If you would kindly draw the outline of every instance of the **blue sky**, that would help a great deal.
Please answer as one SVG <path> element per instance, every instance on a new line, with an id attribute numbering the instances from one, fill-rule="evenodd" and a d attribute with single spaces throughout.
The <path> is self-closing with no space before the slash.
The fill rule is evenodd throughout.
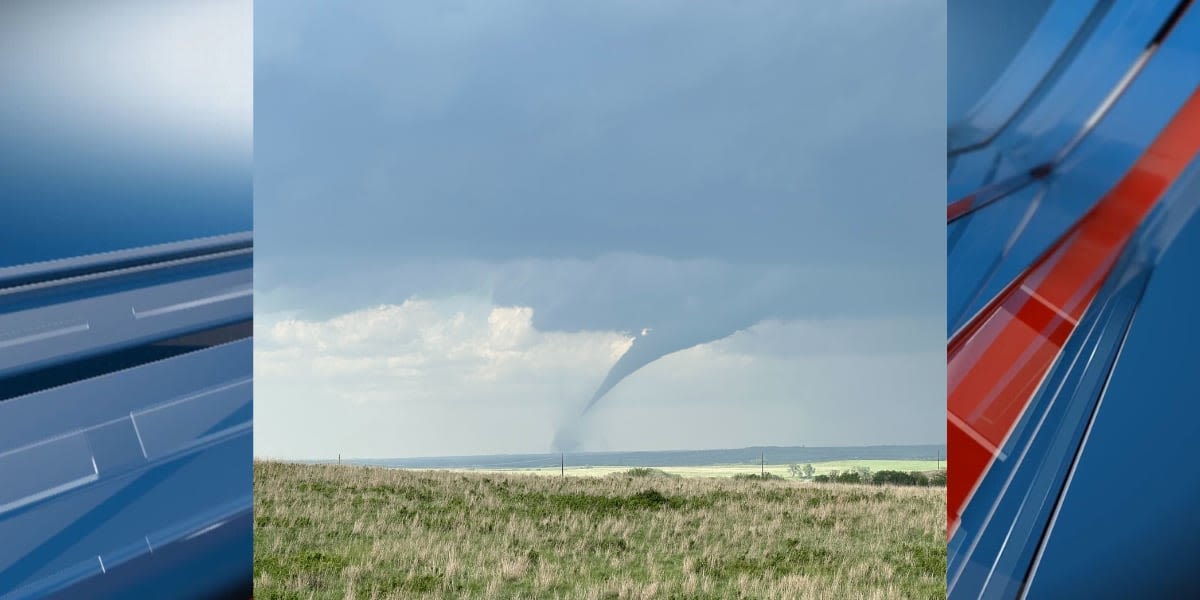
<path id="1" fill-rule="evenodd" d="M 578 448 L 590 450 L 941 442 L 944 438 L 944 235 L 941 227 L 945 141 L 945 12 L 942 3 L 647 2 L 336 3 L 266 1 L 255 4 L 256 454 L 277 457 L 402 456 L 541 451 L 568 425 Z M 576 417 L 624 354 L 632 369 L 581 419 Z"/>

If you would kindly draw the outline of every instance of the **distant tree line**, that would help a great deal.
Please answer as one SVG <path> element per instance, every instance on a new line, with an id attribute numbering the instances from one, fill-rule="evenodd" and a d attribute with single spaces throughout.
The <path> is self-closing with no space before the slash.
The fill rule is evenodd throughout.
<path id="1" fill-rule="evenodd" d="M 841 471 L 835 470 L 826 474 L 814 475 L 815 468 L 810 464 L 802 465 L 793 464 L 788 467 L 789 473 L 794 477 L 801 479 L 807 479 L 819 483 L 841 483 L 887 485 L 916 486 L 946 486 L 946 471 L 940 470 L 929 474 L 917 471 L 906 472 L 893 470 L 882 470 L 875 472 L 866 467 L 857 467 L 851 470 Z"/>

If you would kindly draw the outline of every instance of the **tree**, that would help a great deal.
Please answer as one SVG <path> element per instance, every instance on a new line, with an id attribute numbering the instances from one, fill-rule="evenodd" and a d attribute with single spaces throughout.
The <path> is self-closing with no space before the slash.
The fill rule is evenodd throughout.
<path id="1" fill-rule="evenodd" d="M 802 478 L 804 475 L 804 469 L 800 465 L 796 464 L 790 464 L 788 467 L 788 471 L 791 476 L 798 478 Z"/>
<path id="2" fill-rule="evenodd" d="M 930 485 L 930 479 L 924 473 L 916 471 L 908 472 L 904 472 L 888 470 L 883 470 L 875 473 L 870 481 L 880 485 L 884 484 L 912 486 L 926 486 Z"/>
<path id="3" fill-rule="evenodd" d="M 888 484 L 893 485 L 917 485 L 917 481 L 912 473 L 908 473 L 892 470 L 882 470 L 877 472 L 873 475 L 872 482 L 878 485 Z"/>
<path id="4" fill-rule="evenodd" d="M 852 471 L 848 471 L 842 472 L 833 477 L 832 480 L 841 483 L 853 483 L 851 484 L 863 483 L 860 474 L 856 469 Z"/>
<path id="5" fill-rule="evenodd" d="M 812 464 L 805 464 L 802 469 L 804 476 L 808 478 L 812 478 L 815 472 L 815 469 Z"/>

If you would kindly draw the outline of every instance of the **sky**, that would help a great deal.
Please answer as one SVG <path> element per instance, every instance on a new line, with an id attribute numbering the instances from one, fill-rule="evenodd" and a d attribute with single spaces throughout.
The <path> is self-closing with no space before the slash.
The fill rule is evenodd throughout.
<path id="1" fill-rule="evenodd" d="M 945 252 L 942 226 L 945 128 L 945 8 L 940 2 L 551 2 L 338 3 L 269 0 L 256 3 L 255 36 L 255 455 L 274 458 L 403 457 L 535 452 L 726 448 L 756 445 L 944 444 Z"/>

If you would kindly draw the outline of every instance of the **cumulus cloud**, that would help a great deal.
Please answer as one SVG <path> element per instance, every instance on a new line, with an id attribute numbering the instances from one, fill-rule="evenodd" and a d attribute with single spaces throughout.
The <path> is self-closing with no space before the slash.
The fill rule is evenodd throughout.
<path id="1" fill-rule="evenodd" d="M 302 457 L 345 455 L 382 456 L 545 451 L 557 424 L 577 413 L 588 394 L 635 341 L 627 332 L 593 330 L 570 332 L 538 330 L 531 307 L 493 305 L 486 297 L 409 298 L 400 304 L 374 306 L 316 321 L 285 314 L 260 314 L 256 323 L 256 442 L 260 455 Z M 919 324 L 887 319 L 821 321 L 765 321 L 724 340 L 678 352 L 632 376 L 613 391 L 610 406 L 598 408 L 591 421 L 579 424 L 579 441 L 591 449 L 699 447 L 715 444 L 863 443 L 865 433 L 878 443 L 925 442 L 942 407 L 937 391 L 940 361 L 914 352 L 899 339 Z M 774 423 L 748 429 L 730 426 L 731 406 Z M 862 423 L 843 432 L 835 425 L 856 420 L 861 410 L 894 415 L 883 424 Z M 909 423 L 911 429 L 887 430 L 898 423 Z M 654 421 L 628 420 L 640 414 Z M 864 382 L 857 372 L 873 373 Z"/>
<path id="2" fill-rule="evenodd" d="M 381 305 L 318 321 L 286 317 L 263 324 L 257 333 L 256 368 L 259 375 L 285 377 L 305 372 L 322 377 L 338 377 L 400 379 L 431 376 L 451 371 L 471 381 L 510 382 L 535 373 L 586 374 L 610 363 L 626 351 L 633 339 L 619 332 L 541 332 L 532 326 L 533 309 L 526 307 L 490 307 L 480 300 L 455 299 L 443 302 L 409 299 L 398 305 Z"/>
<path id="3" fill-rule="evenodd" d="M 777 351 L 801 352 L 852 347 L 861 352 L 876 352 L 873 346 L 844 340 L 840 336 L 872 337 L 873 332 L 852 330 L 886 326 L 887 343 L 895 347 L 940 347 L 937 301 L 941 286 L 928 284 L 903 269 L 892 270 L 885 279 L 868 270 L 820 268 L 775 264 L 745 264 L 713 259 L 676 259 L 616 252 L 590 260 L 570 258 L 530 259 L 492 262 L 455 259 L 394 261 L 369 277 L 361 273 L 312 281 L 301 278 L 257 293 L 260 308 L 302 306 L 305 319 L 332 319 L 357 302 L 381 301 L 420 293 L 444 296 L 474 290 L 498 306 L 525 307 L 519 314 L 540 332 L 614 331 L 634 340 L 628 353 L 606 363 L 612 367 L 607 376 L 587 380 L 593 387 L 559 399 L 561 405 L 578 409 L 596 404 L 625 377 L 662 356 L 734 334 L 763 321 L 806 324 L 804 331 L 794 328 L 783 332 L 761 327 L 750 339 L 760 346 L 774 345 Z M 561 414 L 563 430 L 553 435 L 563 449 L 579 447 L 569 434 L 582 428 L 578 414 Z M 507 336 L 519 339 L 530 331 L 510 324 Z M 390 332 L 393 327 L 377 317 L 370 327 Z M 923 331 L 918 324 L 903 328 L 900 323 L 929 323 Z M 282 278 L 266 275 L 261 278 L 281 282 Z M 436 339 L 415 342 L 436 344 Z"/>

